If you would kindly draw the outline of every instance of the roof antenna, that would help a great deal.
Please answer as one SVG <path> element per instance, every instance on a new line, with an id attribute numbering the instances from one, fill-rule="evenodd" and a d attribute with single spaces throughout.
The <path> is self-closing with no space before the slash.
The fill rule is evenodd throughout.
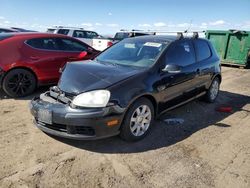
<path id="1" fill-rule="evenodd" d="M 190 22 L 189 27 L 183 32 L 186 33 L 186 38 L 187 36 L 189 31 L 192 25 L 193 20 L 191 18 Z"/>

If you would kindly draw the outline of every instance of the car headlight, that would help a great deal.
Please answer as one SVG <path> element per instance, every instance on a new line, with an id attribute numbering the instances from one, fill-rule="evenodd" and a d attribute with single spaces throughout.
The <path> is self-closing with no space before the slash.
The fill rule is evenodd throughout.
<path id="1" fill-rule="evenodd" d="M 110 91 L 106 90 L 96 90 L 94 91 L 86 92 L 78 95 L 72 100 L 73 105 L 83 107 L 106 107 L 109 101 L 110 97 Z"/>

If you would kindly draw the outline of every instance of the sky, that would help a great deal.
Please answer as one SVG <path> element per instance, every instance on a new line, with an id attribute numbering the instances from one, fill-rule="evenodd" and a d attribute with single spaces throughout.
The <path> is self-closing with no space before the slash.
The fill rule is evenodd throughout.
<path id="1" fill-rule="evenodd" d="M 40 31 L 45 31 L 48 27 L 56 25 L 79 27 L 96 31 L 100 34 L 113 34 L 121 29 L 134 29 L 164 31 L 183 31 L 188 29 L 191 31 L 198 31 L 210 29 L 221 29 L 225 30 L 232 29 L 250 30 L 250 0 L 179 0 L 87 0 L 62 0 L 58 1 L 54 0 L 0 0 L 0 27 L 20 27 Z"/>

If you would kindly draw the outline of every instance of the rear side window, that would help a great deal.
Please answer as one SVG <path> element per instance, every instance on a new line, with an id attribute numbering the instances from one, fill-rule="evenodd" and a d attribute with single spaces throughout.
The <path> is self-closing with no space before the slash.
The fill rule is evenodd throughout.
<path id="1" fill-rule="evenodd" d="M 178 41 L 170 45 L 166 53 L 165 60 L 166 60 L 166 64 L 173 64 L 181 66 L 187 66 L 192 64 L 195 63 L 195 58 L 193 46 L 191 42 L 189 41 Z"/>
<path id="2" fill-rule="evenodd" d="M 9 38 L 13 36 L 12 34 L 0 34 L 0 41 L 4 40 L 5 39 Z"/>
<path id="3" fill-rule="evenodd" d="M 60 49 L 60 50 L 64 51 L 68 51 L 77 52 L 87 51 L 87 46 L 84 45 L 76 41 L 68 39 L 58 39 L 57 42 Z"/>
<path id="4" fill-rule="evenodd" d="M 69 33 L 69 29 L 59 29 L 57 33 L 60 34 L 67 35 Z"/>
<path id="5" fill-rule="evenodd" d="M 209 47 L 207 42 L 205 40 L 201 40 L 197 39 L 198 40 L 194 40 L 194 44 L 196 53 L 197 59 L 198 62 L 206 59 L 210 57 L 211 55 L 211 51 Z"/>
<path id="6" fill-rule="evenodd" d="M 39 49 L 46 50 L 59 50 L 58 43 L 57 45 L 56 38 L 35 38 L 37 39 L 33 39 L 27 40 L 27 42 L 26 43 L 32 47 Z"/>

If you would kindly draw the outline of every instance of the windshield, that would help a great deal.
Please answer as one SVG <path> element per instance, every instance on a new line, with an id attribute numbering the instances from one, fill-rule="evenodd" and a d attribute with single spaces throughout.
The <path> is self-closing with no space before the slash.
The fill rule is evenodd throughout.
<path id="1" fill-rule="evenodd" d="M 157 58 L 169 43 L 168 41 L 156 38 L 140 37 L 136 38 L 129 38 L 122 41 L 113 46 L 99 55 L 96 59 L 96 60 L 101 62 L 122 65 L 141 67 L 148 67 L 152 66 Z"/>

